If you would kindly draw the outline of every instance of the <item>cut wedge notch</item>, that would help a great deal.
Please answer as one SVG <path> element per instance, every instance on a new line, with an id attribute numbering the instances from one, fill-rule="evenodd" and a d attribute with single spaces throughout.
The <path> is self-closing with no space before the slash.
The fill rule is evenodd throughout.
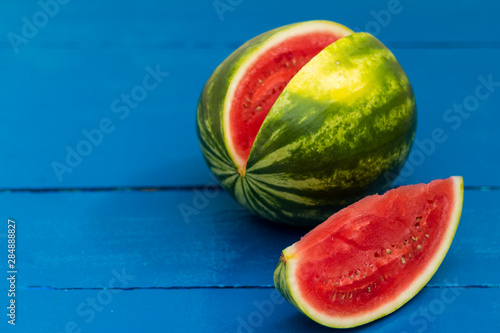
<path id="1" fill-rule="evenodd" d="M 247 161 L 255 139 L 267 115 L 279 96 L 293 77 L 315 56 L 326 47 L 339 39 L 353 33 L 350 29 L 336 23 L 324 21 L 317 21 L 312 23 L 295 25 L 276 34 L 246 59 L 246 64 L 238 69 L 231 83 L 225 104 L 225 130 L 228 149 L 231 156 L 240 173 L 244 176 Z"/>

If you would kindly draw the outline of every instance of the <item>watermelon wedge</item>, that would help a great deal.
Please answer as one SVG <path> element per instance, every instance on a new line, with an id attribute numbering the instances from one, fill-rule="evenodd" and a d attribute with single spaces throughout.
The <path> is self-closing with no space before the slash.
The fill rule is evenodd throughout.
<path id="1" fill-rule="evenodd" d="M 394 311 L 407 302 L 421 290 L 434 274 L 448 251 L 460 219 L 463 199 L 463 178 L 455 176 L 444 180 L 436 180 L 426 184 L 403 186 L 380 195 L 369 196 L 338 212 L 304 236 L 301 240 L 284 250 L 274 274 L 274 285 L 286 299 L 300 311 L 317 322 L 326 326 L 338 328 L 354 327 L 373 321 Z"/>

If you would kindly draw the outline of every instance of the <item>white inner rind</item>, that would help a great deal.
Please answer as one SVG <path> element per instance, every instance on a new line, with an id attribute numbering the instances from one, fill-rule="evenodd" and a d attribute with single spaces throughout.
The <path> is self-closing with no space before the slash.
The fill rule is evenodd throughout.
<path id="1" fill-rule="evenodd" d="M 461 215 L 463 199 L 463 178 L 459 176 L 453 176 L 454 192 L 455 197 L 453 201 L 454 205 L 448 227 L 443 237 L 436 253 L 433 258 L 427 265 L 419 276 L 415 278 L 410 287 L 390 302 L 382 305 L 378 308 L 363 315 L 357 315 L 349 317 L 337 317 L 325 314 L 316 310 L 307 303 L 298 287 L 295 273 L 298 261 L 294 256 L 294 244 L 283 251 L 286 261 L 286 272 L 287 282 L 291 295 L 302 312 L 312 319 L 323 325 L 336 328 L 347 328 L 362 325 L 382 317 L 398 309 L 418 293 L 428 282 L 437 270 L 444 258 L 451 244 L 457 228 Z"/>
<path id="2" fill-rule="evenodd" d="M 223 115 L 224 133 L 224 139 L 230 156 L 242 176 L 245 172 L 244 167 L 247 161 L 238 156 L 231 141 L 232 136 L 230 122 L 230 110 L 232 105 L 233 97 L 241 81 L 259 58 L 270 49 L 290 38 L 310 33 L 315 33 L 328 32 L 342 36 L 349 35 L 354 32 L 342 25 L 328 21 L 310 21 L 291 25 L 289 28 L 279 32 L 267 40 L 261 47 L 256 49 L 251 55 L 237 61 L 244 64 L 238 68 L 233 77 L 229 86 L 224 103 Z M 305 66 L 300 70 L 304 70 Z"/>

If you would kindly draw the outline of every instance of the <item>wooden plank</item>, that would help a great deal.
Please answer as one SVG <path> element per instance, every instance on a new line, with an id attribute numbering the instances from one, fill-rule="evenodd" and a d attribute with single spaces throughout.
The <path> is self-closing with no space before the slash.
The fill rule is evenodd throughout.
<path id="1" fill-rule="evenodd" d="M 500 5 L 492 0 L 484 0 L 474 3 L 465 0 L 455 1 L 452 6 L 448 1 L 415 1 L 357 0 L 340 3 L 311 0 L 306 6 L 300 1 L 288 1 L 285 6 L 282 2 L 254 1 L 218 1 L 226 8 L 216 9 L 213 1 L 180 2 L 161 4 L 153 0 L 125 3 L 116 0 L 103 2 L 93 1 L 80 2 L 74 1 L 49 10 L 53 16 L 46 19 L 40 16 L 41 7 L 35 2 L 30 4 L 16 3 L 4 6 L 0 12 L 0 19 L 3 23 L 0 32 L 4 48 L 11 49 L 8 32 L 23 36 L 23 16 L 31 23 L 37 22 L 33 33 L 25 33 L 28 43 L 19 45 L 20 50 L 35 47 L 75 48 L 84 47 L 177 47 L 181 45 L 204 48 L 214 44 L 222 45 L 244 41 L 267 30 L 290 23 L 315 19 L 326 19 L 340 22 L 352 28 L 368 31 L 388 41 L 409 42 L 454 42 L 459 41 L 492 43 L 498 46 L 499 35 L 495 17 Z"/>
<path id="2" fill-rule="evenodd" d="M 126 268 L 126 273 L 137 276 L 132 287 L 271 286 L 273 273 L 282 249 L 300 239 L 306 231 L 273 224 L 255 217 L 236 203 L 224 192 L 205 192 L 202 188 L 201 192 L 181 191 L 134 192 L 71 192 L 35 193 L 0 193 L 2 211 L 17 222 L 19 287 L 44 286 L 61 288 L 105 286 L 113 269 Z M 448 283 L 487 286 L 500 284 L 498 269 L 491 263 L 498 262 L 500 255 L 500 191 L 466 191 L 462 219 L 452 246 L 440 268 L 431 281 L 431 285 L 438 286 Z M 179 207 L 185 212 L 183 217 Z M 0 241 L 5 245 L 5 238 Z"/>
<path id="3" fill-rule="evenodd" d="M 21 290 L 18 297 L 17 320 L 16 327 L 8 327 L 5 318 L 0 324 L 3 332 L 145 332 L 154 331 L 177 332 L 236 332 L 240 333 L 261 332 L 331 332 L 331 329 L 319 325 L 302 315 L 282 299 L 274 289 L 203 289 L 199 290 L 136 290 L 128 291 L 114 290 L 115 295 L 108 290 Z M 500 331 L 500 319 L 497 314 L 500 303 L 500 289 L 460 288 L 424 288 L 415 298 L 393 314 L 369 324 L 352 330 L 354 332 L 441 332 L 445 331 L 472 332 L 485 329 L 491 332 Z M 94 300 L 96 310 L 89 304 Z"/>
<path id="4" fill-rule="evenodd" d="M 0 157 L 4 162 L 0 167 L 0 183 L 2 188 L 56 188 L 132 186 L 170 186 L 203 185 L 212 180 L 201 155 L 195 132 L 195 111 L 198 97 L 205 81 L 216 66 L 231 52 L 227 49 L 111 49 L 61 50 L 45 49 L 41 50 L 26 50 L 17 56 L 6 50 L 0 50 L 0 69 L 6 79 L 0 82 L 0 87 L 4 93 L 0 106 L 5 111 L 0 114 L 0 140 L 10 143 L 0 146 Z M 464 175 L 467 185 L 500 185 L 500 176 L 496 169 L 499 162 L 498 147 L 500 140 L 497 129 L 500 119 L 497 107 L 500 102 L 500 88 L 491 85 L 491 92 L 481 88 L 481 94 L 489 94 L 485 100 L 475 99 L 476 90 L 483 79 L 500 82 L 498 63 L 500 50 L 477 49 L 449 50 L 421 49 L 416 50 L 396 49 L 395 53 L 413 83 L 418 103 L 418 120 L 417 139 L 424 144 L 418 146 L 404 177 L 397 183 L 415 183 L 456 174 Z M 169 73 L 135 108 L 124 109 L 125 102 L 112 106 L 113 102 L 142 84 L 144 77 L 148 74 L 147 65 L 155 71 L 158 64 L 158 71 Z M 101 138 L 95 133 L 93 145 L 82 132 L 99 129 L 103 119 L 110 119 L 108 132 Z M 436 128 L 442 128 L 446 140 L 438 143 L 434 140 L 434 150 L 425 145 Z M 473 112 L 451 113 L 454 105 L 468 103 Z M 86 155 L 79 160 L 74 156 L 67 163 L 68 149 L 78 150 L 78 146 Z M 64 171 L 59 165 L 54 172 L 54 161 L 69 168 Z"/>

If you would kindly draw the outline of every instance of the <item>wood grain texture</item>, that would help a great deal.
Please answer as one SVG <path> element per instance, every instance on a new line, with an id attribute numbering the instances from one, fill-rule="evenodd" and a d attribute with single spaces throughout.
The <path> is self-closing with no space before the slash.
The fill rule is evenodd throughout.
<path id="1" fill-rule="evenodd" d="M 18 297 L 20 306 L 19 311 L 21 318 L 15 328 L 8 327 L 4 322 L 0 322 L 1 332 L 72 332 L 68 328 L 79 329 L 83 332 L 180 332 L 225 332 L 229 333 L 268 332 L 332 332 L 332 329 L 321 326 L 299 313 L 289 304 L 277 297 L 277 292 L 273 289 L 234 289 L 230 290 L 203 289 L 199 290 L 142 290 L 122 291 L 109 297 L 105 290 L 70 290 L 66 291 L 38 290 L 26 290 Z M 370 324 L 353 329 L 348 332 L 437 332 L 449 331 L 466 332 L 476 332 L 480 326 L 491 332 L 500 330 L 500 317 L 493 315 L 500 305 L 500 289 L 425 288 L 416 297 L 395 313 Z M 89 303 L 94 299 L 97 311 L 93 309 Z M 481 311 L 471 311 L 471 307 L 476 307 L 480 305 Z"/>
<path id="2" fill-rule="evenodd" d="M 40 3 L 55 3 L 51 0 L 6 3 L 0 4 L 0 141 L 0 219 L 14 218 L 18 224 L 17 327 L 8 326 L 5 313 L 1 311 L 0 332 L 17 332 L 332 332 L 304 317 L 273 293 L 272 275 L 281 250 L 299 239 L 306 231 L 274 225 L 253 216 L 216 187 L 203 160 L 195 134 L 195 109 L 200 91 L 212 71 L 240 44 L 260 33 L 288 23 L 314 19 L 334 20 L 357 30 L 371 31 L 393 51 L 411 80 L 417 100 L 418 114 L 417 141 L 397 184 L 410 184 L 462 174 L 467 189 L 461 222 L 449 253 L 432 280 L 413 300 L 392 315 L 353 331 L 388 332 L 499 331 L 500 283 L 498 263 L 500 256 L 500 187 L 499 164 L 500 47 L 499 2 L 491 0 L 425 1 L 421 0 L 379 1 L 364 0 L 344 1 L 231 1 L 230 9 L 219 16 L 212 1 L 69 1 L 55 12 L 14 50 L 10 39 L 41 11 Z M 107 118 L 109 132 L 90 147 L 92 151 L 59 179 L 51 166 L 54 161 L 66 164 L 67 146 L 76 149 L 86 138 L 83 131 L 96 129 Z M 155 87 L 135 106 L 123 109 L 122 94 L 138 93 L 151 71 L 162 72 Z M 6 247 L 6 229 L 0 228 L 0 248 Z M 1 283 L 0 299 L 6 302 L 7 284 Z M 163 188 L 159 191 L 126 190 L 132 187 Z M 453 111 L 455 105 L 468 105 L 469 110 Z M 88 302 L 95 298 L 97 310 L 91 311 Z M 6 258 L 0 260 L 0 268 L 6 273 Z M 432 139 L 436 130 L 441 140 Z M 480 191 L 483 186 L 497 190 Z M 485 88 L 484 80 L 494 81 Z M 79 187 L 88 191 L 71 191 Z M 56 189 L 44 192 L 35 189 Z"/>
<path id="3" fill-rule="evenodd" d="M 281 2 L 263 0 L 222 2 L 229 5 L 220 17 L 212 1 L 160 2 L 153 0 L 133 1 L 125 3 L 115 0 L 103 2 L 94 0 L 85 2 L 71 1 L 60 7 L 55 16 L 48 21 L 26 47 L 65 48 L 94 47 L 156 47 L 164 42 L 173 46 L 183 45 L 204 47 L 214 44 L 232 42 L 242 42 L 260 33 L 285 24 L 314 19 L 327 19 L 374 33 L 388 41 L 409 42 L 454 42 L 458 41 L 475 42 L 500 42 L 500 37 L 495 14 L 499 8 L 498 2 L 491 0 L 482 0 L 474 2 L 462 0 L 452 2 L 406 0 L 394 1 L 378 0 L 330 1 L 312 0 L 305 4 L 297 1 Z M 41 8 L 36 2 L 16 4 L 12 3 L 1 5 L 0 18 L 3 22 L 0 32 L 0 36 L 4 36 L 6 49 L 10 47 L 6 36 L 8 32 L 21 33 L 23 15 L 30 19 Z"/>
<path id="4" fill-rule="evenodd" d="M 210 193 L 210 197 L 203 196 L 203 188 L 200 192 L 184 191 L 120 192 L 0 193 L 0 203 L 17 223 L 19 268 L 22 272 L 18 282 L 20 287 L 43 286 L 61 288 L 105 286 L 111 270 L 126 267 L 126 272 L 137 277 L 132 287 L 260 286 L 271 286 L 273 274 L 282 249 L 299 240 L 307 230 L 283 227 L 254 217 L 225 193 Z M 492 264 L 500 259 L 500 191 L 466 191 L 462 218 L 455 238 L 447 256 L 430 283 L 437 286 L 451 284 L 463 286 L 472 285 L 500 285 L 500 279 Z M 191 213 L 182 214 L 179 205 Z"/>
<path id="5" fill-rule="evenodd" d="M 14 144 L 0 146 L 0 157 L 4 162 L 0 167 L 0 188 L 78 188 L 85 187 L 203 185 L 212 180 L 201 154 L 195 131 L 195 110 L 199 94 L 210 73 L 231 51 L 224 49 L 192 50 L 135 49 L 87 50 L 25 50 L 16 56 L 8 50 L 0 50 L 0 57 L 6 60 L 0 64 L 5 79 L 0 81 L 4 97 L 0 102 L 0 108 L 8 111 L 0 113 L 0 139 Z M 500 119 L 497 107 L 500 102 L 500 71 L 498 64 L 500 49 L 419 50 L 395 49 L 394 53 L 408 74 L 416 93 L 418 118 L 417 139 L 421 146 L 414 145 L 404 176 L 397 183 L 406 184 L 429 181 L 436 178 L 445 178 L 455 174 L 463 175 L 468 185 L 500 185 L 498 148 L 500 141 L 497 129 Z M 147 92 L 147 97 L 128 112 L 117 108 L 126 108 L 122 102 L 112 107 L 113 101 L 121 99 L 121 94 L 129 94 L 148 74 L 147 65 L 155 69 L 158 64 L 160 71 L 169 73 L 155 89 Z M 489 87 L 494 91 L 481 90 L 481 94 L 490 94 L 484 100 L 480 100 L 471 113 L 464 109 L 462 114 L 449 111 L 456 104 L 471 103 L 481 82 L 479 76 L 487 80 L 490 75 L 497 86 Z M 111 133 L 94 136 L 95 144 L 79 147 L 87 154 L 77 161 L 74 156 L 67 163 L 68 149 L 78 150 L 79 145 L 90 142 L 82 131 L 93 132 L 104 119 L 109 119 Z M 53 168 L 54 161 L 70 167 L 70 172 L 60 172 L 60 180 Z M 442 129 L 439 142 L 433 139 L 432 132 L 437 129 Z M 432 139 L 432 145 L 425 144 Z"/>

